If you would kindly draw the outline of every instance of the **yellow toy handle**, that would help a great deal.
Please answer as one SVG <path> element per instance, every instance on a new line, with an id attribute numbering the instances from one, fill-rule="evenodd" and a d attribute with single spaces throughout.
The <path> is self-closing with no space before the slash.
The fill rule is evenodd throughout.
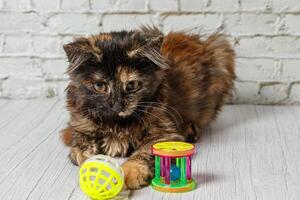
<path id="1" fill-rule="evenodd" d="M 157 143 L 153 145 L 152 151 L 154 155 L 162 156 L 173 157 L 188 156 L 194 154 L 195 150 L 195 149 L 194 145 L 189 143 L 176 141 L 171 141 L 169 142 L 163 142 Z"/>

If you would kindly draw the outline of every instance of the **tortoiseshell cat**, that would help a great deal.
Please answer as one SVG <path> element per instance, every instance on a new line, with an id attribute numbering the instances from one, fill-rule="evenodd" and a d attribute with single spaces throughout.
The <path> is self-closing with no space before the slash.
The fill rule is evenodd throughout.
<path id="1" fill-rule="evenodd" d="M 71 146 L 70 158 L 74 164 L 80 165 L 88 158 L 96 154 L 104 154 L 112 156 L 129 156 L 128 160 L 122 165 L 125 175 L 125 189 L 137 189 L 149 184 L 154 172 L 154 162 L 150 149 L 153 144 L 162 141 L 196 141 L 202 128 L 212 120 L 220 109 L 233 86 L 234 75 L 234 52 L 230 45 L 222 36 L 215 34 L 203 41 L 196 35 L 186 34 L 182 32 L 172 32 L 164 36 L 156 27 L 142 27 L 138 30 L 104 33 L 86 38 L 79 38 L 64 47 L 69 63 L 68 73 L 70 77 L 70 82 L 67 88 L 67 107 L 70 112 L 70 120 L 67 128 L 62 131 L 62 138 L 65 144 Z"/>

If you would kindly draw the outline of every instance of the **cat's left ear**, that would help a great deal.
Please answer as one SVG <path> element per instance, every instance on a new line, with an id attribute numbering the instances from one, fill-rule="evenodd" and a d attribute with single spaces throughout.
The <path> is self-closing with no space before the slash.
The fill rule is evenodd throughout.
<path id="1" fill-rule="evenodd" d="M 133 49 L 132 51 L 128 52 L 129 57 L 140 56 L 146 57 L 148 59 L 162 69 L 166 69 L 169 67 L 168 62 L 161 54 L 161 48 L 163 41 L 164 37 L 162 33 L 160 32 L 158 28 L 154 27 L 146 26 L 142 26 L 139 32 L 135 33 L 139 36 L 137 37 L 142 37 L 146 39 L 146 44 L 137 48 L 138 49 Z"/>
<path id="2" fill-rule="evenodd" d="M 162 69 L 166 69 L 169 67 L 167 59 L 162 56 L 160 51 L 163 38 L 164 37 L 157 37 L 159 38 L 154 38 L 147 44 L 142 47 L 139 54 L 145 57 L 151 61 L 155 64 Z"/>

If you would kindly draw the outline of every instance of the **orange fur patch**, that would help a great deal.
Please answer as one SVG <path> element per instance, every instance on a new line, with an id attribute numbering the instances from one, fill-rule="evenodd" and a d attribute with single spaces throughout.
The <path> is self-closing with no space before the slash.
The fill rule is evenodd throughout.
<path id="1" fill-rule="evenodd" d="M 148 185 L 147 179 L 151 174 L 151 172 L 149 168 L 145 163 L 140 160 L 128 160 L 130 161 L 126 161 L 122 166 L 122 168 L 124 172 L 124 178 L 125 180 L 124 189 L 138 189 L 142 187 L 143 186 Z"/>
<path id="2" fill-rule="evenodd" d="M 61 131 L 61 139 L 66 146 L 70 146 L 72 142 L 73 137 L 72 134 L 72 130 L 71 128 L 67 128 Z"/>
<path id="3" fill-rule="evenodd" d="M 121 66 L 120 65 L 117 71 L 118 73 L 118 75 L 117 75 L 120 81 L 124 83 L 126 83 L 132 80 L 137 80 L 138 78 L 138 73 L 129 69 L 129 68 Z"/>

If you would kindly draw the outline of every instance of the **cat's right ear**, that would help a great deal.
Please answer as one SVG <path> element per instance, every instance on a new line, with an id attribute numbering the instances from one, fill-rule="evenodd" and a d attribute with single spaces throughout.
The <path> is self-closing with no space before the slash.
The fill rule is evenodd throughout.
<path id="1" fill-rule="evenodd" d="M 67 58 L 69 62 L 69 67 L 67 71 L 69 73 L 73 71 L 79 67 L 82 63 L 88 59 L 88 52 L 85 50 L 87 49 L 89 45 L 87 40 L 83 38 L 82 38 L 75 40 L 75 41 L 68 44 L 63 45 L 63 48 L 66 54 Z"/>
<path id="2" fill-rule="evenodd" d="M 69 73 L 73 72 L 75 70 L 83 63 L 89 59 L 90 59 L 93 57 L 95 57 L 98 61 L 100 58 L 100 52 L 96 52 L 95 49 L 95 47 L 93 47 L 87 38 L 77 38 L 75 41 L 68 44 L 63 45 L 63 48 L 65 52 L 69 62 L 69 67 L 67 71 Z"/>

